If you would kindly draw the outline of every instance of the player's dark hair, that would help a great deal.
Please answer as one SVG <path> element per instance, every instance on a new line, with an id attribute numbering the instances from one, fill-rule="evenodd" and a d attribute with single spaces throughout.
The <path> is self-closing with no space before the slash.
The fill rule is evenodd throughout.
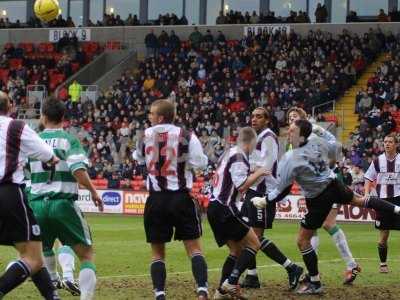
<path id="1" fill-rule="evenodd" d="M 50 122 L 55 123 L 57 124 L 62 122 L 66 110 L 65 106 L 63 102 L 54 98 L 47 98 L 49 99 L 45 100 L 43 104 L 41 109 L 42 113 Z"/>
<path id="2" fill-rule="evenodd" d="M 254 110 L 259 110 L 263 111 L 263 115 L 265 119 L 270 120 L 271 118 L 270 119 L 270 114 L 268 110 L 263 107 L 257 107 L 253 110 L 256 111 Z"/>
<path id="3" fill-rule="evenodd" d="M 8 95 L 5 93 L 0 91 L 0 112 L 1 114 L 5 114 L 7 113 L 9 109 L 10 101 Z"/>
<path id="4" fill-rule="evenodd" d="M 302 136 L 306 139 L 311 135 L 312 131 L 312 125 L 308 120 L 300 119 L 296 121 L 295 120 L 295 124 L 300 130 L 300 136 Z"/>
<path id="5" fill-rule="evenodd" d="M 164 122 L 166 123 L 170 123 L 174 122 L 175 117 L 176 113 L 176 109 L 175 105 L 172 101 L 165 99 L 161 99 L 154 101 L 151 105 L 156 108 L 156 113 L 159 115 L 164 117 Z"/>

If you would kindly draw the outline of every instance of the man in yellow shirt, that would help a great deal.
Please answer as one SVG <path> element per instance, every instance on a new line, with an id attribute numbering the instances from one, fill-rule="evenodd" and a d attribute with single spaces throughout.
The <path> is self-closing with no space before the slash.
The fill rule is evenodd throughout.
<path id="1" fill-rule="evenodd" d="M 79 102 L 82 90 L 82 87 L 75 79 L 72 84 L 69 86 L 68 93 L 71 99 L 71 101 L 74 106 Z"/>

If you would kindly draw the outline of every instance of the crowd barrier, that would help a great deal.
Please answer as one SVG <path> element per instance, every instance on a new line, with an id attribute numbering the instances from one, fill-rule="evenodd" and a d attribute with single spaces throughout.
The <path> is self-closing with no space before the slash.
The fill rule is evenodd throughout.
<path id="1" fill-rule="evenodd" d="M 148 194 L 146 191 L 134 191 L 112 190 L 98 190 L 104 204 L 104 213 L 109 214 L 124 214 L 141 216 L 144 212 L 144 208 Z M 304 197 L 299 195 L 288 195 L 284 201 L 278 203 L 277 208 L 276 219 L 297 220 L 301 219 L 307 211 Z M 375 219 L 375 212 L 371 209 L 355 207 L 350 205 L 340 205 L 339 207 L 337 220 L 340 221 L 363 222 L 373 222 Z M 77 203 L 83 212 L 99 212 L 92 202 L 90 193 L 86 190 L 79 190 L 79 198 Z"/>

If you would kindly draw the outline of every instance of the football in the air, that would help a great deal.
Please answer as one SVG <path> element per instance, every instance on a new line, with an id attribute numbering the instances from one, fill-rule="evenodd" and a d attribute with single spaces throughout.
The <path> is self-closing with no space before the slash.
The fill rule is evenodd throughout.
<path id="1" fill-rule="evenodd" d="M 41 21 L 45 22 L 49 22 L 55 19 L 59 15 L 59 11 L 60 9 L 59 4 L 57 0 L 36 0 L 34 6 L 34 11 L 36 15 Z"/>

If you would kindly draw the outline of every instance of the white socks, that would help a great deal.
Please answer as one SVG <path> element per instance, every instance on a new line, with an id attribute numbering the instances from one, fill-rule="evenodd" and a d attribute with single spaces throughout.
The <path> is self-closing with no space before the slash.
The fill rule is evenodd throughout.
<path id="1" fill-rule="evenodd" d="M 95 268 L 94 264 L 90 262 L 84 262 L 81 266 L 81 270 L 79 274 L 79 283 L 81 291 L 81 295 L 80 299 L 83 300 L 90 300 L 94 299 L 95 290 L 96 284 L 97 278 L 96 280 Z"/>
<path id="2" fill-rule="evenodd" d="M 74 281 L 74 274 L 73 274 L 75 266 L 75 258 L 73 250 L 69 247 L 67 246 L 63 246 L 59 248 L 58 253 L 58 261 L 62 269 L 63 275 L 63 279 L 66 280 L 70 281 Z"/>
<path id="3" fill-rule="evenodd" d="M 346 237 L 343 231 L 337 226 L 333 227 L 329 232 L 342 258 L 346 263 L 348 271 L 356 267 L 357 265 L 349 248 Z"/>
<path id="4" fill-rule="evenodd" d="M 53 251 L 52 250 L 50 251 L 45 251 L 44 254 L 44 259 L 45 265 L 50 275 L 51 280 L 54 281 L 58 280 L 60 278 L 58 273 L 57 270 L 57 265 L 55 255 Z"/>

